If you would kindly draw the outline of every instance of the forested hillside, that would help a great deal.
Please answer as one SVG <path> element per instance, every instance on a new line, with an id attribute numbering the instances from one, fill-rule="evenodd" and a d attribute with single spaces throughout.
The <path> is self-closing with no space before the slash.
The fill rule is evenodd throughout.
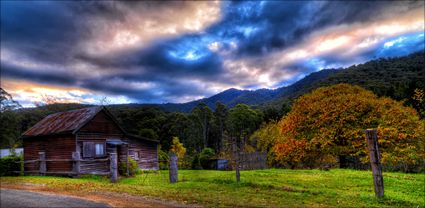
<path id="1" fill-rule="evenodd" d="M 360 86 L 373 92 L 379 96 L 383 96 L 390 97 L 396 100 L 405 100 L 407 105 L 412 105 L 415 103 L 412 99 L 415 89 L 425 89 L 425 57 L 423 52 L 417 52 L 407 56 L 395 58 L 373 60 L 363 64 L 355 65 L 331 74 L 312 85 L 303 85 L 294 93 L 286 93 L 276 102 L 279 103 L 284 99 L 296 97 L 319 87 L 328 86 L 341 83 L 346 83 Z"/>
<path id="2" fill-rule="evenodd" d="M 276 99 L 262 105 L 278 108 L 282 102 L 290 102 L 297 97 L 320 87 L 342 83 L 346 83 L 360 86 L 364 88 L 372 91 L 379 96 L 383 96 L 390 97 L 397 100 L 405 100 L 407 105 L 414 107 L 419 110 L 412 98 L 414 94 L 415 89 L 425 89 L 425 58 L 423 52 L 417 52 L 407 56 L 394 58 L 373 60 L 365 63 L 338 70 L 333 70 L 321 77 L 314 83 L 307 81 L 309 76 L 288 87 L 293 90 L 288 90 Z"/>
<path id="3" fill-rule="evenodd" d="M 220 102 L 231 108 L 241 103 L 262 108 L 280 108 L 282 103 L 291 101 L 297 97 L 319 87 L 328 86 L 340 83 L 347 83 L 360 86 L 372 91 L 379 96 L 386 96 L 398 100 L 406 100 L 406 104 L 413 105 L 412 97 L 415 89 L 425 89 L 425 66 L 424 62 L 425 58 L 423 52 L 417 52 L 404 57 L 390 58 L 387 59 L 383 58 L 356 65 L 343 69 L 325 69 L 311 74 L 291 85 L 272 90 L 271 89 L 245 90 L 229 89 L 211 97 L 185 103 L 176 104 L 174 103 L 160 104 L 159 107 L 167 111 L 173 111 L 188 112 L 199 103 L 204 103 L 213 109 L 216 102 Z"/>
<path id="4" fill-rule="evenodd" d="M 168 152 L 173 137 L 178 137 L 187 149 L 189 154 L 200 151 L 206 147 L 211 147 L 217 152 L 223 151 L 225 141 L 231 134 L 230 123 L 229 112 L 241 103 L 246 104 L 238 107 L 240 115 L 248 112 L 254 115 L 253 126 L 258 128 L 260 124 L 274 120 L 278 120 L 290 110 L 292 100 L 297 97 L 319 87 L 343 83 L 358 85 L 373 92 L 379 96 L 387 96 L 397 100 L 406 100 L 405 105 L 414 107 L 420 112 L 424 113 L 424 102 L 420 103 L 413 100 L 415 89 L 424 89 L 425 78 L 424 59 L 424 52 L 418 52 L 405 57 L 386 59 L 381 59 L 339 70 L 333 69 L 319 71 L 311 74 L 290 86 L 280 88 L 275 90 L 263 89 L 254 91 L 230 89 L 211 97 L 183 104 L 169 104 L 155 105 L 135 104 L 113 105 L 107 106 L 125 129 L 133 134 L 160 140 L 163 150 Z M 20 108 L 10 95 L 2 90 L 1 100 L 2 104 L 1 123 L 1 147 L 4 148 L 22 145 L 19 137 L 24 131 L 49 114 L 89 106 L 80 104 L 51 104 L 41 105 L 35 108 Z M 234 113 L 234 118 L 238 117 L 238 113 Z"/>

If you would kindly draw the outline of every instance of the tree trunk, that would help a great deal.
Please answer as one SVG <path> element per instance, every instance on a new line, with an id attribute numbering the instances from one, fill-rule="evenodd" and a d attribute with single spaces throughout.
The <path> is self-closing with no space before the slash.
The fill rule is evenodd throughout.
<path id="1" fill-rule="evenodd" d="M 236 163 L 236 181 L 239 182 L 240 182 L 240 175 L 239 160 L 239 156 L 237 156 Z"/>
<path id="2" fill-rule="evenodd" d="M 223 129 L 224 129 L 223 125 L 223 121 L 220 120 L 220 133 L 218 142 L 218 146 L 217 151 L 218 153 L 221 152 L 222 146 L 223 135 L 224 131 Z"/>
<path id="3" fill-rule="evenodd" d="M 202 126 L 203 128 L 203 136 L 204 148 L 208 147 L 207 146 L 207 120 L 205 117 L 204 122 Z"/>

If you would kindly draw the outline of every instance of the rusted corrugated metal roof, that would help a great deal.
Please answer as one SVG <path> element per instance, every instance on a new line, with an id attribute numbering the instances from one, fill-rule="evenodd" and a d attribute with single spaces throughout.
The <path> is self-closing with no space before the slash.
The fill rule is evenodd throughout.
<path id="1" fill-rule="evenodd" d="M 55 134 L 67 132 L 71 132 L 79 128 L 94 117 L 98 112 L 102 110 L 102 107 L 91 107 L 87 108 L 63 112 L 52 114 L 46 117 L 24 133 L 23 137 L 37 136 Z"/>

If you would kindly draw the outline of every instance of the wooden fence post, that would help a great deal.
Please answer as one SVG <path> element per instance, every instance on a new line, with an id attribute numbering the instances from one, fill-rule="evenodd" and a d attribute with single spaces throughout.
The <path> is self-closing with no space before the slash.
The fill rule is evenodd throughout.
<path id="1" fill-rule="evenodd" d="M 77 176 L 80 174 L 80 152 L 74 152 L 72 153 L 73 165 L 73 172 L 75 172 Z"/>
<path id="2" fill-rule="evenodd" d="M 233 146 L 232 144 L 235 159 L 235 163 L 236 177 L 236 181 L 239 182 L 240 182 L 240 157 L 241 155 L 239 151 L 238 150 L 237 144 L 236 143 L 236 139 L 234 144 L 233 142 Z"/>
<path id="3" fill-rule="evenodd" d="M 118 177 L 118 172 L 117 157 L 117 153 L 110 153 L 110 170 L 111 178 L 111 182 L 116 182 Z"/>
<path id="4" fill-rule="evenodd" d="M 377 134 L 377 130 L 375 129 L 368 129 L 364 132 L 366 133 L 367 143 L 369 151 L 371 166 L 373 174 L 374 184 L 374 188 L 376 197 L 383 197 L 384 195 L 384 188 L 382 172 L 382 166 L 380 162 L 380 156 L 378 147 Z"/>
<path id="5" fill-rule="evenodd" d="M 176 154 L 171 153 L 169 158 L 169 175 L 170 183 L 176 183 L 178 180 L 178 158 Z"/>
<path id="6" fill-rule="evenodd" d="M 130 175 L 129 172 L 129 144 L 127 144 L 126 159 L 126 175 L 129 176 Z"/>
<path id="7" fill-rule="evenodd" d="M 45 169 L 47 169 L 46 166 L 46 161 L 45 152 L 39 152 L 39 174 L 44 176 L 45 175 L 47 170 Z"/>

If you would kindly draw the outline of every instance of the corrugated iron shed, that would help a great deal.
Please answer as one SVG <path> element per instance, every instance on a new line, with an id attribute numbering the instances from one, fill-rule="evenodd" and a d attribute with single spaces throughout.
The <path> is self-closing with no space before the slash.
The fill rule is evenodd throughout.
<path id="1" fill-rule="evenodd" d="M 24 133 L 22 136 L 25 137 L 46 135 L 62 133 L 68 132 L 72 132 L 77 129 L 81 128 L 84 124 L 93 118 L 98 112 L 102 110 L 102 107 L 89 107 L 91 108 L 86 108 L 74 110 L 52 114 L 46 117 Z"/>

